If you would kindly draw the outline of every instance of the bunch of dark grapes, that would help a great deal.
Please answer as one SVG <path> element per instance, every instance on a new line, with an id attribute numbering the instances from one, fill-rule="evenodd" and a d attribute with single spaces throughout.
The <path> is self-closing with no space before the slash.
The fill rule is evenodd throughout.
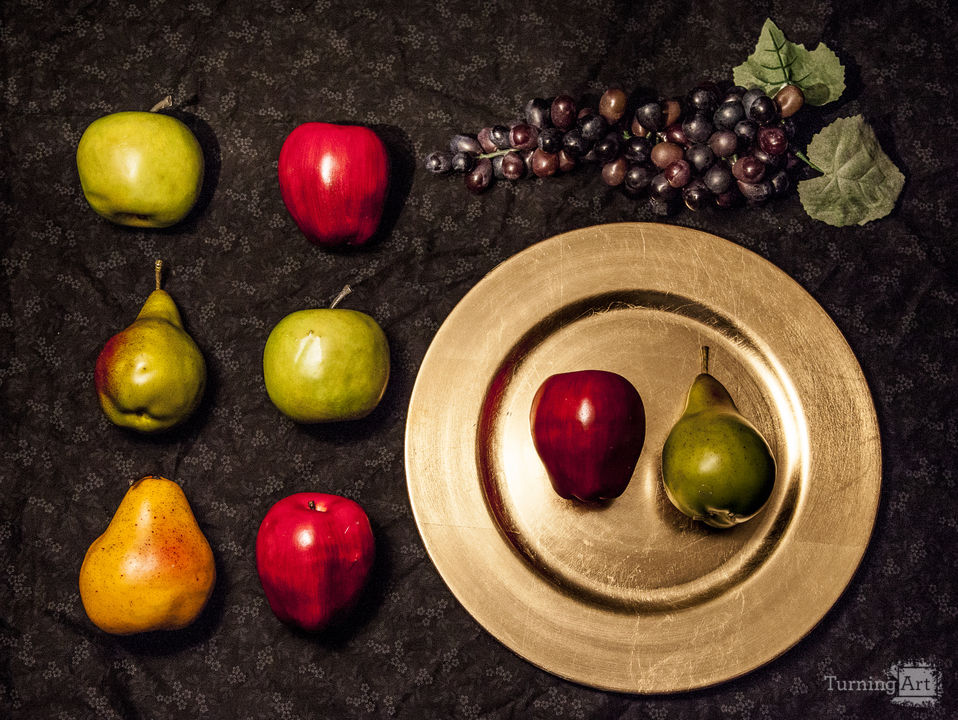
<path id="1" fill-rule="evenodd" d="M 796 128 L 793 117 L 805 102 L 800 87 L 788 84 L 771 99 L 761 90 L 735 86 L 723 91 L 714 83 L 702 83 L 684 97 L 640 101 L 632 108 L 624 90 L 609 88 L 593 107 L 564 94 L 549 100 L 538 98 L 528 101 L 521 120 L 484 128 L 475 135 L 458 134 L 451 138 L 448 150 L 429 153 L 425 169 L 437 174 L 455 172 L 464 174 L 467 189 L 482 193 L 497 180 L 517 180 L 527 177 L 549 177 L 582 166 L 597 168 L 606 185 L 621 187 L 629 196 L 647 196 L 656 215 L 670 215 L 683 204 L 693 211 L 709 206 L 727 208 L 742 203 L 757 204 L 786 193 L 792 185 L 790 172 L 800 163 L 790 144 Z"/>

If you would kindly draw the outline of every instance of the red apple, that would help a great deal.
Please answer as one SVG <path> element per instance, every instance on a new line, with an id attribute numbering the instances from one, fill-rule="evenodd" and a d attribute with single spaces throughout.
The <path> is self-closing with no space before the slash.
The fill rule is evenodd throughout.
<path id="1" fill-rule="evenodd" d="M 615 498 L 622 494 L 630 481 L 644 443 L 645 425 L 644 407 L 638 391 L 627 379 L 613 372 L 594 370 L 584 370 L 553 375 L 545 380 L 534 397 L 530 417 L 534 445 L 546 469 L 553 488 L 557 494 L 566 499 L 575 498 L 587 502 Z"/>
<path id="2" fill-rule="evenodd" d="M 267 513 L 258 531 L 256 545 L 257 570 L 269 605 L 277 617 L 284 622 L 312 632 L 326 628 L 354 606 L 365 584 L 374 560 L 374 540 L 368 517 L 356 502 L 340 496 L 315 492 L 300 492 L 276 502 Z"/>
<path id="3" fill-rule="evenodd" d="M 301 230 L 311 242 L 323 246 L 362 245 L 375 233 L 380 221 L 388 188 L 389 164 L 386 148 L 378 136 L 367 127 L 311 122 L 296 127 L 285 140 L 279 155 L 278 174 L 281 194 L 288 210 Z"/>

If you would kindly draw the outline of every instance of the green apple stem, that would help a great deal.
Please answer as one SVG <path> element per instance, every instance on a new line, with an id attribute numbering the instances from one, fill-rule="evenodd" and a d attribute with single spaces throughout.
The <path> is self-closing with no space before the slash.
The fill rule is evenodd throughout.
<path id="1" fill-rule="evenodd" d="M 344 298 L 352 292 L 350 285 L 346 284 L 343 288 L 339 293 L 334 299 L 330 305 L 330 309 L 334 309 Z"/>
<path id="2" fill-rule="evenodd" d="M 701 374 L 708 374 L 709 354 L 709 346 L 701 346 Z"/>
<path id="3" fill-rule="evenodd" d="M 155 287 L 156 291 L 161 289 L 161 281 L 163 262 L 160 258 L 155 261 Z"/>
<path id="4" fill-rule="evenodd" d="M 171 107 L 173 104 L 171 95 L 167 95 L 150 108 L 149 112 L 154 112 Z"/>

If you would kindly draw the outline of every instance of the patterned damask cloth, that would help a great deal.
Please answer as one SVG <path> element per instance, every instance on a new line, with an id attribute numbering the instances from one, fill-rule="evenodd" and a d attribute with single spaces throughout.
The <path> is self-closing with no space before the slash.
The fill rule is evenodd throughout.
<path id="1" fill-rule="evenodd" d="M 0 716 L 11 718 L 649 718 L 781 718 L 951 717 L 955 706 L 956 518 L 954 458 L 958 455 L 955 211 L 955 6 L 947 1 L 774 4 L 773 19 L 791 40 L 813 47 L 824 40 L 847 66 L 847 90 L 839 102 L 802 116 L 804 139 L 837 116 L 863 114 L 908 181 L 893 215 L 863 227 L 833 228 L 809 219 L 794 195 L 757 209 L 680 214 L 667 221 L 712 232 L 765 256 L 806 288 L 834 319 L 859 359 L 874 398 L 882 435 L 883 487 L 873 541 L 847 592 L 819 625 L 784 656 L 740 679 L 694 693 L 648 698 L 607 693 L 567 682 L 529 665 L 490 636 L 454 599 L 426 555 L 408 502 L 403 461 L 406 409 L 420 363 L 439 325 L 465 293 L 498 263 L 541 239 L 596 223 L 656 219 L 646 207 L 603 185 L 595 172 L 504 184 L 477 198 L 456 179 L 427 175 L 422 159 L 454 134 L 513 119 L 533 96 L 600 94 L 609 84 L 679 95 L 704 78 L 724 82 L 753 49 L 767 12 L 751 2 L 646 3 L 388 2 L 53 2 L 22 0 L 2 4 L 0 354 Z M 86 548 L 105 528 L 130 481 L 151 473 L 181 483 L 216 556 L 218 579 L 210 605 L 193 627 L 174 633 L 117 638 L 96 630 L 80 605 L 77 576 Z M 259 522 L 274 501 L 307 488 L 342 494 L 361 502 L 371 518 L 380 551 L 371 586 L 347 626 L 318 638 L 292 632 L 273 618 L 258 583 L 253 548 Z M 86 125 L 109 111 L 148 108 L 168 92 L 205 147 L 209 173 L 202 203 L 184 224 L 162 231 L 121 229 L 92 214 L 81 193 L 73 156 Z M 385 399 L 371 417 L 346 426 L 300 427 L 278 415 L 262 388 L 261 359 L 267 332 L 287 312 L 327 304 L 347 282 L 354 290 L 345 305 L 373 314 L 391 339 L 393 374 Z M 275 178 L 279 148 L 292 127 L 311 120 L 358 122 L 378 129 L 393 156 L 393 194 L 381 238 L 363 252 L 329 253 L 306 243 L 284 208 Z M 101 415 L 93 388 L 93 364 L 105 340 L 131 322 L 152 285 L 153 261 L 160 256 L 168 269 L 165 282 L 209 365 L 209 385 L 202 408 L 186 426 L 161 437 L 140 437 L 114 427 Z M 929 706 L 905 708 L 886 691 L 891 677 L 904 689 L 937 679 L 942 691 Z"/>

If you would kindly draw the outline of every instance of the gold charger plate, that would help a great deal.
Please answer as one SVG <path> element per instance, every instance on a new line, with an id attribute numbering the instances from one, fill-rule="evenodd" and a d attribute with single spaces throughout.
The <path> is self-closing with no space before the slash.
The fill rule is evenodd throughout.
<path id="1" fill-rule="evenodd" d="M 877 509 L 881 470 L 879 434 L 873 404 L 858 363 L 839 330 L 812 297 L 774 265 L 742 247 L 703 232 L 648 222 L 587 227 L 540 242 L 496 267 L 461 300 L 438 331 L 424 359 L 411 397 L 406 430 L 406 473 L 411 504 L 426 550 L 453 594 L 486 630 L 522 657 L 557 676 L 598 688 L 633 693 L 669 693 L 711 685 L 753 670 L 793 646 L 825 615 L 849 582 L 868 544 Z M 702 344 L 711 347 L 710 372 L 728 387 L 740 410 L 765 434 L 779 464 L 773 495 L 759 516 L 728 531 L 714 530 L 686 518 L 671 506 L 661 486 L 661 450 L 669 430 L 683 411 L 686 391 L 698 371 Z M 598 509 L 563 500 L 554 493 L 532 443 L 528 414 L 535 391 L 550 373 L 602 368 L 626 376 L 642 394 L 647 416 L 646 442 L 629 486 L 621 497 Z"/>

